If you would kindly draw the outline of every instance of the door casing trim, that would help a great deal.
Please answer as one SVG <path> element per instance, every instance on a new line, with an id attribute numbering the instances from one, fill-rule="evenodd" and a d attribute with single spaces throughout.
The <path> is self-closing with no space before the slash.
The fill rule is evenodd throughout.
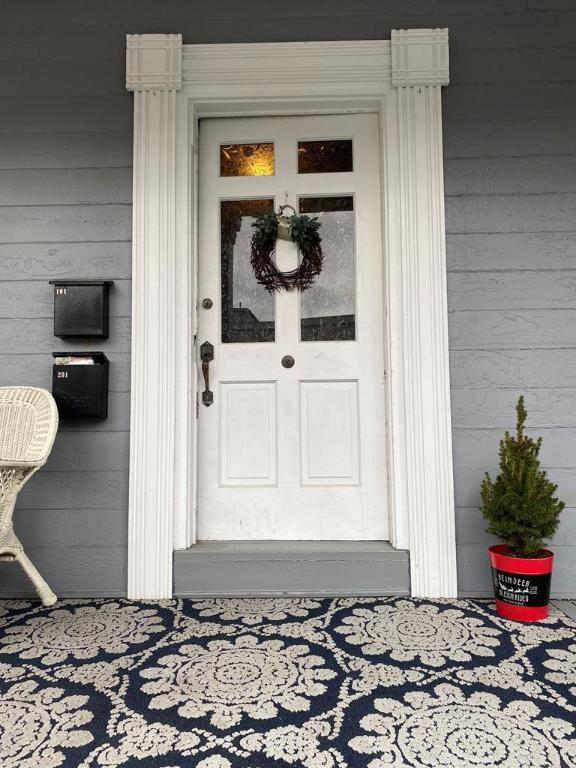
<path id="1" fill-rule="evenodd" d="M 198 120 L 204 117 L 375 111 L 380 115 L 383 219 L 387 437 L 391 541 L 396 547 L 410 550 L 412 595 L 422 597 L 456 597 L 456 564 L 448 351 L 442 138 L 441 87 L 448 84 L 448 31 L 444 29 L 392 30 L 390 41 L 183 45 L 181 35 L 127 35 L 126 86 L 135 93 L 133 211 L 131 413 L 128 556 L 128 597 L 164 599 L 172 596 L 173 550 L 187 548 L 195 541 L 196 383 L 195 343 L 197 283 Z"/>

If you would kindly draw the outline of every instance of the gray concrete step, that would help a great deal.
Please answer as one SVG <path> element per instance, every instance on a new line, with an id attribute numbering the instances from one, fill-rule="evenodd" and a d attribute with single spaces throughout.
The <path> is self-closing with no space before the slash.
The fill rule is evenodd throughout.
<path id="1" fill-rule="evenodd" d="M 395 549 L 387 542 L 331 541 L 235 541 L 200 542 L 186 550 L 177 550 L 174 554 L 174 595 L 185 597 L 218 596 L 272 596 L 276 595 L 313 596 L 349 596 L 410 595 L 409 552 Z"/>

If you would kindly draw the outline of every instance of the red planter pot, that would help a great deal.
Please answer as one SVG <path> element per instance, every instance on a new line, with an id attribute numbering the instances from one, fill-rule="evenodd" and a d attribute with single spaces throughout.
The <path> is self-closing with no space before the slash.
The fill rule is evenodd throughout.
<path id="1" fill-rule="evenodd" d="M 514 557 L 507 554 L 508 550 L 507 545 L 494 545 L 489 548 L 489 552 L 498 614 L 504 618 L 526 622 L 537 621 L 547 617 L 553 561 L 553 553 L 544 549 L 544 557 L 528 558 Z"/>

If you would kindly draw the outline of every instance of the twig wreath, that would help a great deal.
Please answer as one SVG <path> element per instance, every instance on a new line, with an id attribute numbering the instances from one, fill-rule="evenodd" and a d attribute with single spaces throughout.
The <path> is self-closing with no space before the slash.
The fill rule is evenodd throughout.
<path id="1" fill-rule="evenodd" d="M 277 213 L 269 213 L 261 216 L 252 224 L 256 230 L 251 239 L 251 265 L 258 283 L 271 292 L 282 290 L 290 291 L 297 290 L 303 291 L 311 285 L 322 269 L 323 255 L 319 232 L 320 222 L 316 217 L 312 218 L 306 215 L 298 215 L 291 205 L 282 205 Z M 278 269 L 272 258 L 277 238 L 288 240 L 296 244 L 302 256 L 301 262 L 295 270 L 283 272 Z M 293 211 L 293 215 L 285 215 L 284 212 L 288 207 Z"/>

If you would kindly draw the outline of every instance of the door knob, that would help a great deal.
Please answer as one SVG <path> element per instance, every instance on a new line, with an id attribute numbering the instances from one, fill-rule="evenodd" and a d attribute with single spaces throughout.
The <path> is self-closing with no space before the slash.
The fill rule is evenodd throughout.
<path id="1" fill-rule="evenodd" d="M 295 358 L 290 355 L 286 355 L 281 359 L 281 363 L 284 368 L 291 368 L 293 367 L 295 363 Z"/>
<path id="2" fill-rule="evenodd" d="M 202 401 L 205 406 L 210 406 L 213 402 L 213 393 L 210 389 L 209 374 L 209 364 L 214 358 L 214 349 L 213 345 L 206 341 L 200 346 L 200 356 L 202 363 L 202 370 L 204 381 L 204 390 L 202 394 Z"/>

